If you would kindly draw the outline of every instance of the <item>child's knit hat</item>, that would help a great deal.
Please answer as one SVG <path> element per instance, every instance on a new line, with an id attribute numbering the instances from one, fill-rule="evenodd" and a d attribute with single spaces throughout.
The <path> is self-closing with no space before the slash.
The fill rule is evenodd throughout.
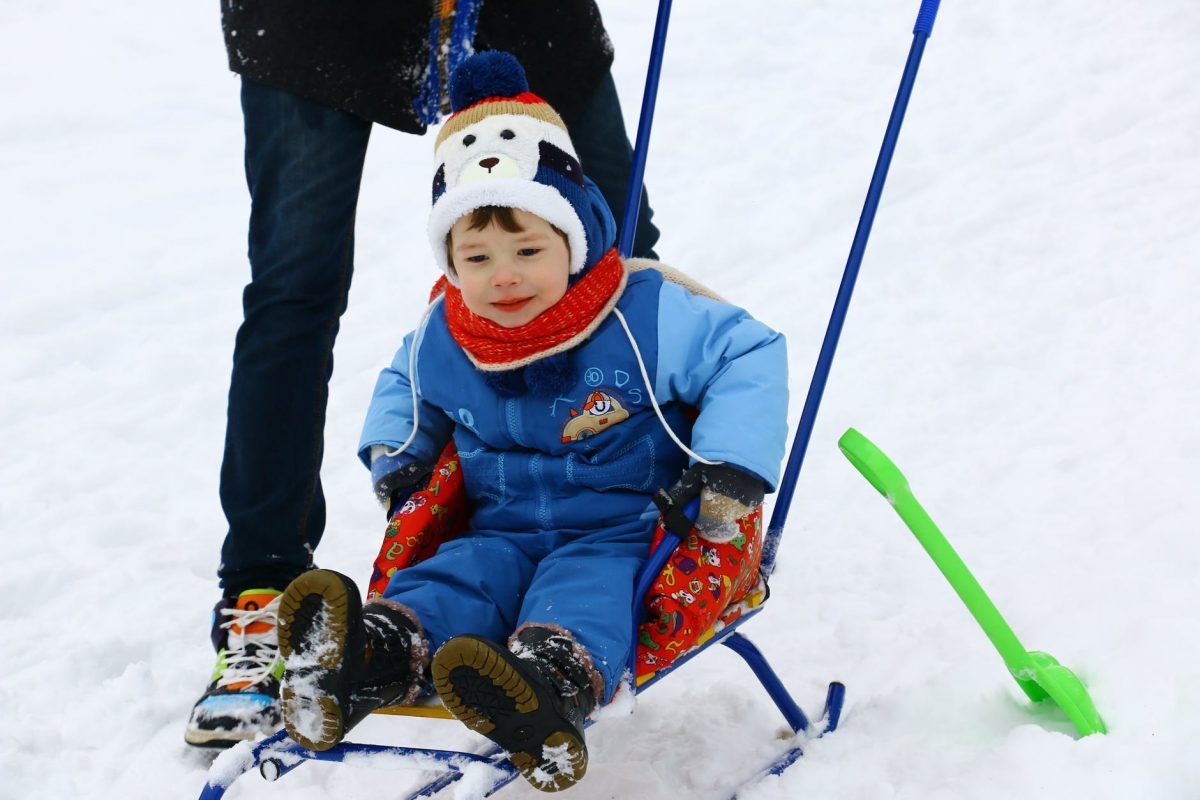
<path id="1" fill-rule="evenodd" d="M 524 70 L 512 54 L 491 50 L 468 57 L 451 75 L 449 90 L 453 112 L 439 132 L 435 147 L 435 172 L 432 188 L 433 206 L 428 225 L 429 238 L 437 262 L 453 283 L 458 282 L 447 261 L 446 238 L 455 221 L 481 207 L 494 205 L 520 209 L 543 218 L 566 234 L 570 251 L 570 275 L 575 276 L 597 262 L 614 244 L 616 229 L 614 218 L 598 188 L 584 175 L 564 122 L 550 105 L 529 90 Z"/>

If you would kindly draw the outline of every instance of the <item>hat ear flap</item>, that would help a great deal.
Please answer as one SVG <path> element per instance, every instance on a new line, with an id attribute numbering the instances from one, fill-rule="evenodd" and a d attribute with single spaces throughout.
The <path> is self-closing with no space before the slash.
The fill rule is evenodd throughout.
<path id="1" fill-rule="evenodd" d="M 432 183 L 432 200 L 434 204 L 445 192 L 447 187 L 445 176 L 445 165 L 444 163 L 439 166 Z"/>
<path id="2" fill-rule="evenodd" d="M 589 243 L 588 264 L 594 263 L 615 244 L 617 233 L 617 227 L 615 219 L 607 201 L 596 184 L 589 178 L 585 176 L 584 181 L 593 218 L 599 226 L 596 231 L 599 235 L 595 241 Z"/>

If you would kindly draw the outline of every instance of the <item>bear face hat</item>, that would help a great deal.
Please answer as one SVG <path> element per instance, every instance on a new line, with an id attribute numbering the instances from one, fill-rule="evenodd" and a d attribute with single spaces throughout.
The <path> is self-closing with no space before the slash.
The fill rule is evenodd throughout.
<path id="1" fill-rule="evenodd" d="M 449 88 L 453 112 L 439 132 L 435 147 L 435 172 L 432 188 L 433 205 L 428 226 L 429 241 L 439 266 L 456 285 L 458 280 L 448 261 L 446 239 L 455 221 L 483 206 L 502 206 L 520 209 L 544 219 L 566 234 L 570 251 L 569 274 L 577 275 L 598 261 L 615 240 L 615 223 L 603 195 L 584 174 L 564 122 L 548 103 L 530 92 L 523 68 L 510 53 L 491 51 L 470 56 L 453 72 Z"/>

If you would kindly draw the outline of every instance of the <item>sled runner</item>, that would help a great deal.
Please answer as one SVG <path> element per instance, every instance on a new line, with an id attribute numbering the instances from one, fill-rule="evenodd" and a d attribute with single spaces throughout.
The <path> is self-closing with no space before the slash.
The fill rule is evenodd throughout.
<path id="1" fill-rule="evenodd" d="M 802 741 L 837 729 L 844 697 L 844 687 L 835 681 L 829 685 L 822 714 L 815 724 L 800 709 L 758 649 L 740 631 L 741 626 L 762 611 L 784 524 L 893 152 L 926 39 L 931 35 L 939 0 L 922 0 L 905 70 L 788 461 L 770 525 L 763 531 L 761 510 L 740 520 L 741 537 L 721 546 L 700 541 L 679 512 L 660 523 L 650 557 L 638 576 L 630 624 L 635 643 L 628 666 L 628 690 L 640 694 L 717 643 L 728 647 L 745 661 L 798 737 L 797 743 L 756 776 L 782 773 L 802 755 Z M 254 744 L 243 743 L 217 757 L 200 800 L 218 800 L 238 777 L 256 767 L 267 780 L 275 780 L 309 760 L 336 762 L 367 759 L 374 765 L 432 770 L 439 775 L 408 796 L 410 800 L 431 796 L 467 776 L 479 796 L 487 797 L 521 775 L 502 751 L 495 747 L 476 753 L 343 742 L 326 751 L 305 750 L 281 731 Z M 461 481 L 454 453 L 445 452 L 430 487 L 413 495 L 412 507 L 392 520 L 371 581 L 373 593 L 386 584 L 388 573 L 430 555 L 442 539 L 453 535 L 462 522 L 463 508 L 445 502 Z M 627 257 L 631 249 L 671 0 L 660 2 L 620 242 L 620 253 Z M 431 717 L 450 717 L 438 704 L 386 709 L 386 713 Z M 699 603 L 711 586 L 713 602 Z"/>

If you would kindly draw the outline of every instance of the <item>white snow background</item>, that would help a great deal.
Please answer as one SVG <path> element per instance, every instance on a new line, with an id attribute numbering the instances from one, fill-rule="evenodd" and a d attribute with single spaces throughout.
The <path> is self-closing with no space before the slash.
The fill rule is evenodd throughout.
<path id="1" fill-rule="evenodd" d="M 742 792 L 742 798 L 1200 798 L 1200 542 L 1197 521 L 1200 295 L 1200 6 L 1191 0 L 948 1 L 930 40 L 798 490 L 769 608 L 746 627 L 809 714 L 818 714 L 828 680 L 849 687 L 841 730 L 816 742 L 789 772 Z M 0 446 L 0 798 L 191 798 L 199 795 L 210 757 L 183 744 L 183 724 L 213 665 L 207 630 L 225 521 L 216 498 L 230 357 L 247 270 L 238 81 L 226 68 L 216 3 L 47 1 L 0 8 Z M 665 261 L 690 271 L 789 336 L 795 425 L 909 45 L 918 0 L 676 3 L 647 177 Z M 366 579 L 384 525 L 353 451 L 375 376 L 418 315 L 435 272 L 424 237 L 432 141 L 375 128 L 359 211 L 357 274 L 339 342 L 325 438 L 329 525 L 318 563 Z M 736 656 L 718 647 L 640 698 L 636 712 L 592 729 L 590 773 L 571 798 L 724 798 L 784 748 L 782 718 Z M 1077 741 L 1063 714 L 1029 705 L 976 625 L 900 520 L 836 450 L 836 438 L 853 424 L 891 455 L 1028 648 L 1050 651 L 1085 681 L 1111 733 Z M 418 784 L 415 773 L 316 764 L 269 785 L 251 773 L 229 790 L 228 798 L 400 798 Z M 605 2 L 628 127 L 634 130 L 654 17 L 653 3 Z M 355 740 L 470 747 L 480 741 L 456 724 L 372 719 L 354 733 Z M 511 797 L 541 796 L 514 783 Z"/>

